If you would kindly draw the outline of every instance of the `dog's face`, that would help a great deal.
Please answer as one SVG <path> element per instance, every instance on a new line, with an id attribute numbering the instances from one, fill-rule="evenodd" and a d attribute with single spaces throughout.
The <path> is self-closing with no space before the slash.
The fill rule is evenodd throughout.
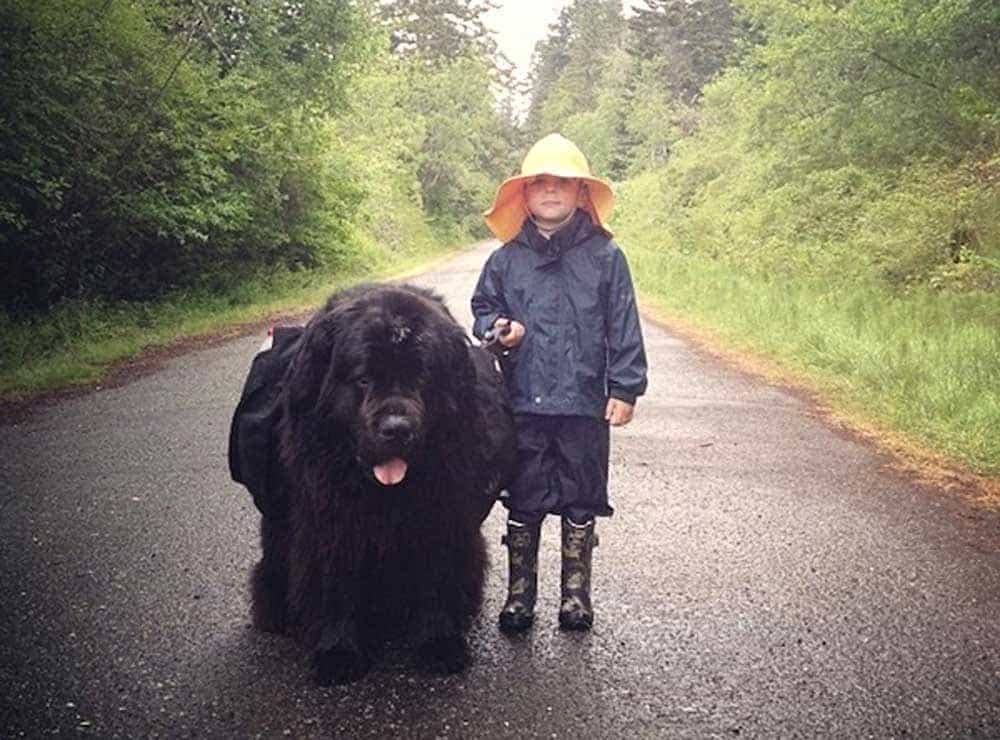
<path id="1" fill-rule="evenodd" d="M 313 417 L 317 431 L 349 445 L 362 474 L 385 486 L 399 485 L 428 454 L 428 442 L 446 425 L 454 426 L 471 401 L 473 372 L 464 333 L 441 305 L 423 295 L 401 289 L 380 288 L 328 307 L 306 328 L 307 353 L 300 353 L 301 367 L 291 376 L 292 409 Z"/>

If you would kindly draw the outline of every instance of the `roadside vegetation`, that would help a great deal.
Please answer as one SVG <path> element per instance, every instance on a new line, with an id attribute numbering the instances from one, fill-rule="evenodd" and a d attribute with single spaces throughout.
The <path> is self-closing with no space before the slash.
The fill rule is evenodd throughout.
<path id="1" fill-rule="evenodd" d="M 817 393 L 860 426 L 881 429 L 984 475 L 1000 474 L 1000 6 L 971 0 L 646 0 L 626 14 L 617 0 L 571 0 L 535 49 L 527 112 L 515 117 L 511 71 L 484 25 L 485 4 L 477 0 L 398 0 L 381 3 L 311 2 L 0 0 L 0 181 L 0 394 L 6 397 L 98 377 L 104 364 L 154 344 L 318 302 L 331 284 L 399 271 L 485 235 L 477 216 L 531 141 L 557 129 L 581 145 L 596 171 L 615 180 L 620 198 L 612 223 L 649 305 L 723 346 L 759 356 Z"/>

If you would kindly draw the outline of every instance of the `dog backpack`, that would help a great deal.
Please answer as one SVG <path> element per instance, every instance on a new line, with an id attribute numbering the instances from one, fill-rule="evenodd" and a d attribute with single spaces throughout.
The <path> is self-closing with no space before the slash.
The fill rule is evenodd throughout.
<path id="1" fill-rule="evenodd" d="M 267 518 L 282 518 L 285 514 L 285 502 L 271 477 L 277 473 L 276 425 L 281 413 L 280 396 L 281 378 L 299 347 L 304 326 L 276 326 L 270 332 L 271 346 L 262 350 L 254 357 L 231 422 L 228 457 L 231 476 L 233 480 L 244 485 L 250 492 L 259 511 Z"/>

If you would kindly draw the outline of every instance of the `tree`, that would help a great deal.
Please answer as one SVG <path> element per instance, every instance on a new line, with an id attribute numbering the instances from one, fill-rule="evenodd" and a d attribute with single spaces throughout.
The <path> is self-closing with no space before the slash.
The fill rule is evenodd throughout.
<path id="1" fill-rule="evenodd" d="M 678 102 L 690 104 L 700 96 L 703 86 L 729 64 L 735 62 L 742 47 L 740 42 L 748 37 L 751 28 L 740 20 L 730 0 L 643 0 L 644 5 L 637 7 L 628 22 L 631 35 L 629 52 L 643 63 L 655 65 L 664 83 Z"/>
<path id="2" fill-rule="evenodd" d="M 410 75 L 407 108 L 420 114 L 425 124 L 425 136 L 417 155 L 419 164 L 418 175 L 426 211 L 435 222 L 444 226 L 460 224 L 463 229 L 481 232 L 484 226 L 479 215 L 489 204 L 495 187 L 509 172 L 514 158 L 514 128 L 501 115 L 489 93 L 490 69 L 484 60 L 473 57 L 460 57 L 431 75 L 416 69 Z"/>
<path id="3" fill-rule="evenodd" d="M 390 36 L 392 52 L 401 63 L 401 73 L 407 76 L 408 93 L 404 107 L 422 120 L 424 135 L 416 153 L 423 206 L 431 220 L 446 231 L 460 225 L 462 230 L 482 230 L 479 212 L 485 208 L 495 183 L 507 173 L 513 150 L 514 126 L 509 99 L 513 83 L 512 66 L 500 52 L 491 31 L 486 27 L 484 15 L 496 6 L 491 0 L 394 0 L 379 7 Z"/>
<path id="4" fill-rule="evenodd" d="M 237 72 L 271 82 L 280 93 L 283 107 L 322 104 L 331 110 L 338 102 L 337 96 L 346 79 L 335 74 L 371 52 L 358 42 L 366 33 L 364 14 L 345 0 L 322 2 L 303 0 L 143 0 L 146 15 L 171 38 L 185 38 L 195 41 L 204 56 L 213 61 L 221 77 Z"/>
<path id="5" fill-rule="evenodd" d="M 499 6 L 492 0 L 392 0 L 380 6 L 381 15 L 389 30 L 391 50 L 400 57 L 417 59 L 431 67 L 438 67 L 462 56 L 480 57 L 490 61 L 498 71 L 509 72 L 511 65 L 499 50 L 492 32 L 485 25 L 485 14 Z"/>
<path id="6" fill-rule="evenodd" d="M 561 11 L 558 21 L 550 27 L 549 35 L 536 46 L 531 75 L 529 79 L 532 97 L 525 127 L 532 139 L 561 128 L 571 115 L 594 110 L 598 92 L 610 59 L 620 45 L 625 28 L 620 0 L 575 0 Z"/>
<path id="7" fill-rule="evenodd" d="M 1000 282 L 1000 190 L 995 176 L 1000 148 L 1000 56 L 994 43 L 1000 8 L 970 0 L 901 0 L 825 2 L 818 0 L 741 0 L 753 20 L 761 26 L 767 42 L 754 47 L 739 65 L 728 68 L 706 86 L 697 104 L 698 130 L 670 142 L 671 158 L 643 183 L 656 182 L 658 206 L 670 215 L 657 223 L 665 248 L 694 252 L 768 275 L 811 275 L 830 283 L 880 277 L 897 286 L 951 286 L 992 291 Z"/>
<path id="8" fill-rule="evenodd" d="M 355 198 L 349 175 L 320 164 L 317 122 L 336 102 L 353 50 L 349 29 L 361 23 L 346 4 L 325 4 L 316 8 L 275 1 L 255 6 L 247 27 L 254 29 L 235 63 L 226 65 L 201 41 L 210 25 L 205 4 L 177 0 L 169 5 L 111 0 L 98 4 L 80 0 L 2 0 L 0 34 L 2 53 L 0 135 L 0 289 L 6 310 L 40 310 L 68 298 L 150 299 L 176 287 L 230 280 L 265 265 L 321 262 L 336 253 Z M 316 217 L 320 210 L 337 215 L 333 219 Z"/>

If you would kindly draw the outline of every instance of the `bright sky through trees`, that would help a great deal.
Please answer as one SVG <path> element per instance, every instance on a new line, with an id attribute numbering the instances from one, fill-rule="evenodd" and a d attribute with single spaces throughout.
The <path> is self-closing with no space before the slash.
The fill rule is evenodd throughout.
<path id="1" fill-rule="evenodd" d="M 503 52 L 515 66 L 518 79 L 524 80 L 529 71 L 531 57 L 535 44 L 547 34 L 549 25 L 556 21 L 560 10 L 567 4 L 567 0 L 500 0 L 497 8 L 486 15 L 486 22 L 489 27 L 496 31 L 498 44 Z"/>
<path id="2" fill-rule="evenodd" d="M 536 43 L 549 35 L 549 26 L 557 21 L 560 12 L 571 0 L 497 0 L 498 7 L 485 15 L 486 26 L 496 32 L 496 38 L 500 49 L 513 64 L 516 77 L 519 82 L 524 82 L 529 74 L 532 54 Z M 633 6 L 642 0 L 624 0 L 623 4 L 627 15 Z M 520 100 L 518 108 L 527 108 L 528 100 Z"/>

